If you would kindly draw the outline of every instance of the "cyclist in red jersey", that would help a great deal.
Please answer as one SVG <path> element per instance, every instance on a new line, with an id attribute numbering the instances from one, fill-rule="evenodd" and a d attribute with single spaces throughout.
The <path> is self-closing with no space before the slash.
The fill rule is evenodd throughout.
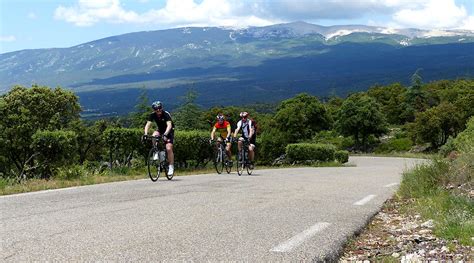
<path id="1" fill-rule="evenodd" d="M 223 114 L 219 113 L 216 117 L 217 121 L 214 125 L 212 130 L 211 133 L 211 140 L 213 141 L 215 138 L 216 132 L 219 134 L 217 138 L 218 143 L 223 141 L 221 140 L 225 140 L 226 144 L 226 153 L 228 157 L 228 159 L 232 164 L 231 153 L 231 127 L 230 123 L 226 120 L 225 121 L 225 117 Z"/>

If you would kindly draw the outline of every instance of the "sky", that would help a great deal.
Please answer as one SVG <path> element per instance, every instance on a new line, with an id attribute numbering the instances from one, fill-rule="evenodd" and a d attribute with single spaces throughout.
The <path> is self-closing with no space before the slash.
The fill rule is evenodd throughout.
<path id="1" fill-rule="evenodd" d="M 251 26 L 262 26 L 281 23 L 300 21 L 327 26 L 353 24 L 379 26 L 395 28 L 446 29 L 464 29 L 474 31 L 474 0 L 0 0 L 0 54 L 25 49 L 50 48 L 64 48 L 111 36 L 134 32 L 190 26 L 221 26 L 239 28 Z"/>

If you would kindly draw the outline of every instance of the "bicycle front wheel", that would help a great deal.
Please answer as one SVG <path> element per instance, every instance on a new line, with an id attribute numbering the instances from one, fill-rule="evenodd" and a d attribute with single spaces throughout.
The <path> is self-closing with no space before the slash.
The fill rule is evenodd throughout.
<path id="1" fill-rule="evenodd" d="M 227 155 L 228 154 L 225 154 L 224 157 L 224 161 L 227 174 L 230 174 L 232 168 L 231 159 L 230 161 Z"/>
<path id="2" fill-rule="evenodd" d="M 219 148 L 217 152 L 214 164 L 216 171 L 219 174 L 221 174 L 223 170 L 224 166 L 222 149 Z"/>
<path id="3" fill-rule="evenodd" d="M 158 156 L 158 152 L 157 150 L 152 148 L 149 152 L 147 161 L 148 173 L 150 178 L 153 182 L 157 181 L 160 175 L 161 171 L 160 165 L 160 161 Z"/>
<path id="4" fill-rule="evenodd" d="M 245 160 L 244 151 L 242 151 L 244 150 L 240 151 L 238 156 L 237 171 L 238 175 L 241 176 L 244 170 L 245 166 Z"/>
<path id="5" fill-rule="evenodd" d="M 254 167 L 252 164 L 248 164 L 250 165 L 247 165 L 247 174 L 250 175 L 252 174 Z"/>
<path id="6" fill-rule="evenodd" d="M 160 165 L 160 168 L 163 173 L 166 174 L 167 179 L 170 180 L 173 178 L 174 174 L 174 173 L 170 175 L 168 173 L 169 166 L 167 162 L 168 161 L 162 161 Z"/>

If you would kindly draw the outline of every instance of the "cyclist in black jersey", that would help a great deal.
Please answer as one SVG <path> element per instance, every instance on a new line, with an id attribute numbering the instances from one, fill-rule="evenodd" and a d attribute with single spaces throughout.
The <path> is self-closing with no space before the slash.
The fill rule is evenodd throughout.
<path id="1" fill-rule="evenodd" d="M 256 135 L 254 126 L 251 119 L 249 119 L 249 115 L 248 112 L 241 112 L 240 114 L 241 120 L 237 123 L 237 127 L 234 133 L 234 138 L 237 138 L 237 135 L 241 129 L 242 131 L 242 136 L 239 138 L 238 143 L 238 150 L 240 151 L 242 149 L 243 141 L 248 139 L 249 143 L 249 148 L 248 146 L 249 154 L 249 159 L 252 165 L 253 165 L 254 157 L 254 150 L 256 146 Z"/>
<path id="2" fill-rule="evenodd" d="M 148 131 L 151 126 L 153 120 L 157 125 L 157 130 L 153 132 L 153 136 L 162 136 L 163 139 L 166 145 L 169 166 L 168 175 L 173 175 L 174 171 L 174 155 L 173 151 L 174 133 L 174 124 L 172 121 L 171 116 L 169 112 L 163 109 L 163 105 L 160 101 L 156 101 L 152 103 L 152 109 L 155 111 L 149 115 L 144 130 L 144 136 L 148 135 Z"/>

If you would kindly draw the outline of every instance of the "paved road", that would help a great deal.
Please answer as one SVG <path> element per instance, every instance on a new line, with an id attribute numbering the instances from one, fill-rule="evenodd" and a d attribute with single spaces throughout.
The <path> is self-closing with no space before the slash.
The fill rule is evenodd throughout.
<path id="1" fill-rule="evenodd" d="M 354 157 L 349 160 L 355 167 L 256 170 L 252 176 L 222 175 L 203 175 L 176 177 L 171 181 L 164 180 L 154 183 L 149 180 L 142 180 L 81 187 L 0 197 L 0 214 L 1 261 L 131 261 L 305 261 L 334 260 L 347 238 L 366 224 L 368 220 L 395 191 L 401 178 L 401 172 L 418 161 L 413 159 L 391 158 Z"/>

